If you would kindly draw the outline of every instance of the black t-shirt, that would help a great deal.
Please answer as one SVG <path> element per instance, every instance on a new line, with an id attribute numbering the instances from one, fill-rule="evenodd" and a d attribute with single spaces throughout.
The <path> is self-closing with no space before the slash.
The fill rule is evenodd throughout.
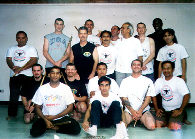
<path id="1" fill-rule="evenodd" d="M 26 100 L 31 100 L 33 97 L 35 93 L 40 86 L 41 82 L 43 78 L 42 76 L 42 79 L 39 81 L 35 81 L 34 77 L 33 76 L 31 77 L 27 80 L 25 82 L 23 86 L 22 87 L 21 92 L 21 96 L 25 97 L 28 99 Z M 47 77 L 46 76 L 43 82 L 43 84 L 45 84 L 49 82 L 49 78 Z"/>
<path id="2" fill-rule="evenodd" d="M 87 42 L 87 44 L 83 47 L 80 46 L 80 43 L 74 45 L 72 48 L 73 53 L 74 57 L 74 63 L 76 67 L 78 73 L 82 82 L 87 83 L 89 82 L 88 78 L 92 71 L 94 63 L 93 54 L 93 52 L 96 46 L 94 44 Z"/>

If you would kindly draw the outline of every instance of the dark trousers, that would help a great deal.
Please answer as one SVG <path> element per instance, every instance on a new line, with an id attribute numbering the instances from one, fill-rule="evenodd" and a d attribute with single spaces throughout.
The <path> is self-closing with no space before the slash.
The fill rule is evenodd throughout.
<path id="1" fill-rule="evenodd" d="M 102 110 L 101 103 L 100 101 L 96 100 L 92 102 L 91 107 L 91 116 L 90 114 L 91 123 L 92 125 L 96 125 L 100 127 L 109 127 L 113 125 L 115 125 L 119 123 L 120 123 L 121 119 L 122 111 L 120 105 L 121 104 L 117 101 L 113 101 L 107 112 L 107 114 L 104 114 Z"/>
<path id="2" fill-rule="evenodd" d="M 74 119 L 67 116 L 64 117 L 58 120 L 50 121 L 55 125 L 57 123 L 61 123 L 69 121 L 71 122 L 66 124 L 61 125 L 57 125 L 59 126 L 59 129 L 55 132 L 59 133 L 68 134 L 76 135 L 80 133 L 81 129 L 79 123 L 75 120 Z M 30 132 L 31 136 L 36 137 L 38 137 L 44 134 L 46 131 L 47 130 L 45 121 L 41 118 L 37 119 L 33 124 L 31 130 L 30 128 Z"/>
<path id="3" fill-rule="evenodd" d="M 8 116 L 17 116 L 18 106 L 18 101 L 19 97 L 21 94 L 21 89 L 24 83 L 29 77 L 22 74 L 17 76 L 11 77 L 10 78 L 10 83 L 9 81 L 10 91 L 10 97 L 8 107 Z"/>

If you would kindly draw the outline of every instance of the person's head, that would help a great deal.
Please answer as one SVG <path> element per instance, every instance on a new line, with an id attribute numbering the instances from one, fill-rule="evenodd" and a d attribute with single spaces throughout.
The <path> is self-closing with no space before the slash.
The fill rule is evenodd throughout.
<path id="1" fill-rule="evenodd" d="M 97 64 L 97 74 L 99 78 L 106 75 L 107 71 L 107 65 L 105 63 L 101 62 Z"/>
<path id="2" fill-rule="evenodd" d="M 162 71 L 164 76 L 166 77 L 164 78 L 170 78 L 174 75 L 173 74 L 175 67 L 175 63 L 170 61 L 163 61 L 161 64 Z"/>
<path id="3" fill-rule="evenodd" d="M 115 26 L 112 26 L 111 31 L 112 37 L 118 36 L 120 33 L 120 29 L 117 25 L 113 25 Z"/>
<path id="4" fill-rule="evenodd" d="M 162 30 L 163 23 L 161 19 L 160 18 L 156 18 L 153 20 L 153 24 L 152 24 L 155 31 L 155 32 L 158 31 Z"/>
<path id="5" fill-rule="evenodd" d="M 88 28 L 88 32 L 91 33 L 94 27 L 94 23 L 91 19 L 87 19 L 89 20 L 86 20 L 84 26 Z"/>
<path id="6" fill-rule="evenodd" d="M 56 34 L 57 33 L 61 33 L 65 26 L 64 27 L 64 23 L 63 19 L 59 18 L 55 19 L 54 25 L 55 29 Z"/>
<path id="7" fill-rule="evenodd" d="M 65 72 L 67 75 L 67 77 L 74 77 L 76 75 L 77 71 L 75 65 L 72 63 L 68 63 L 66 66 Z"/>
<path id="8" fill-rule="evenodd" d="M 134 32 L 134 29 L 132 24 L 128 22 L 126 22 L 122 25 L 121 29 L 121 33 L 123 36 L 123 37 L 128 35 L 132 36 Z"/>
<path id="9" fill-rule="evenodd" d="M 51 69 L 49 75 L 51 84 L 52 83 L 59 83 L 59 81 L 61 77 L 61 72 L 59 67 L 55 66 L 54 65 Z"/>
<path id="10" fill-rule="evenodd" d="M 138 35 L 143 35 L 144 34 L 145 36 L 146 30 L 147 32 L 146 25 L 143 23 L 141 22 L 137 24 L 137 29 Z"/>
<path id="11" fill-rule="evenodd" d="M 41 65 L 37 63 L 33 65 L 32 68 L 32 73 L 35 79 L 36 78 L 37 79 L 42 77 L 43 69 Z"/>
<path id="12" fill-rule="evenodd" d="M 27 34 L 23 31 L 18 31 L 16 34 L 16 40 L 18 44 L 18 47 L 21 47 L 25 46 L 28 40 Z"/>
<path id="13" fill-rule="evenodd" d="M 163 38 L 167 45 L 168 44 L 178 43 L 177 40 L 176 36 L 175 35 L 175 31 L 173 29 L 167 28 L 169 29 L 164 29 L 163 34 Z"/>
<path id="14" fill-rule="evenodd" d="M 78 35 L 80 39 L 81 42 L 87 41 L 88 33 L 88 29 L 84 26 L 83 26 L 79 28 L 78 31 Z"/>
<path id="15" fill-rule="evenodd" d="M 132 73 L 141 73 L 142 72 L 143 62 L 141 60 L 137 59 L 136 59 L 132 61 L 131 65 Z"/>
<path id="16" fill-rule="evenodd" d="M 104 76 L 102 76 L 98 81 L 99 88 L 101 92 L 101 93 L 103 96 L 107 96 L 109 93 L 111 82 L 111 81 L 108 77 Z"/>
<path id="17" fill-rule="evenodd" d="M 101 32 L 100 37 L 102 41 L 102 45 L 105 46 L 109 46 L 110 45 L 111 37 L 111 32 L 106 30 L 105 30 Z"/>

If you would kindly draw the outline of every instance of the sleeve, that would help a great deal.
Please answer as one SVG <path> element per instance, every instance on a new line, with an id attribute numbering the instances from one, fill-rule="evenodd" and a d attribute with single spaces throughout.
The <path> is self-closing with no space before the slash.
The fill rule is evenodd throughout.
<path id="1" fill-rule="evenodd" d="M 188 58 L 189 56 L 185 48 L 181 45 L 181 52 L 180 50 L 181 54 L 181 59 Z"/>
<path id="2" fill-rule="evenodd" d="M 112 92 L 116 94 L 117 96 L 119 93 L 119 87 L 115 80 L 111 79 L 111 82 Z"/>
<path id="3" fill-rule="evenodd" d="M 157 56 L 156 60 L 159 61 L 164 61 L 163 56 L 163 49 L 161 48 L 158 53 Z"/>
<path id="4" fill-rule="evenodd" d="M 87 96 L 88 97 L 87 89 L 86 88 L 85 84 L 81 83 L 80 84 L 79 90 L 82 97 L 83 96 Z"/>
<path id="5" fill-rule="evenodd" d="M 6 59 L 8 57 L 12 57 L 13 56 L 12 53 L 12 48 L 9 48 L 7 51 L 6 55 Z"/>
<path id="6" fill-rule="evenodd" d="M 183 96 L 190 93 L 188 88 L 184 80 L 179 78 L 179 81 L 177 81 L 177 85 L 179 88 L 178 87 L 178 92 Z"/>
<path id="7" fill-rule="evenodd" d="M 89 96 L 91 91 L 97 91 L 94 89 L 94 85 L 92 84 L 94 84 L 93 79 L 93 78 L 89 80 L 88 87 L 87 86 L 88 90 L 88 92 L 87 90 L 88 94 Z"/>
<path id="8" fill-rule="evenodd" d="M 38 105 L 42 105 L 43 103 L 41 92 L 41 87 L 39 87 L 39 88 L 36 92 L 32 100 L 32 102 Z"/>
<path id="9" fill-rule="evenodd" d="M 69 105 L 75 102 L 72 92 L 69 86 L 66 85 L 66 88 L 63 90 L 66 90 L 65 94 L 66 92 L 68 95 L 67 99 L 66 100 L 66 104 Z"/>
<path id="10" fill-rule="evenodd" d="M 152 81 L 152 80 L 149 79 L 149 85 L 147 91 L 148 89 L 147 96 L 151 96 L 152 97 L 156 96 L 155 91 L 154 85 Z"/>
<path id="11" fill-rule="evenodd" d="M 126 81 L 124 80 L 122 80 L 119 91 L 119 97 L 128 97 L 126 87 L 127 89 Z"/>
<path id="12" fill-rule="evenodd" d="M 160 92 L 160 83 L 159 85 L 160 81 L 161 80 L 157 79 L 154 85 L 155 92 L 155 96 L 157 96 Z"/>
<path id="13" fill-rule="evenodd" d="M 37 57 L 38 59 L 38 53 L 36 49 L 37 48 L 31 47 L 31 51 L 29 53 L 30 57 Z"/>

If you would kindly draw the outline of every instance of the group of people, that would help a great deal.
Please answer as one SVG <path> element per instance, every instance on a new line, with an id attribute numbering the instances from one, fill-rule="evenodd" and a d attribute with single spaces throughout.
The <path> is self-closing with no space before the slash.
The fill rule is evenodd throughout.
<path id="1" fill-rule="evenodd" d="M 137 24 L 137 29 L 138 35 L 132 36 L 134 32 L 134 28 L 131 23 L 125 22 L 120 28 L 114 24 L 110 31 L 105 30 L 97 35 L 93 35 L 94 22 L 90 19 L 86 21 L 84 25 L 78 29 L 77 43 L 71 46 L 72 37 L 70 38 L 63 34 L 64 22 L 61 18 L 57 18 L 54 23 L 55 32 L 44 36 L 43 54 L 46 59 L 45 72 L 43 76 L 43 67 L 38 63 L 38 53 L 34 47 L 27 45 L 28 38 L 26 33 L 22 31 L 17 32 L 16 37 L 17 45 L 8 49 L 6 56 L 6 60 L 7 64 L 10 69 L 10 99 L 8 107 L 8 120 L 17 115 L 18 101 L 20 95 L 22 96 L 22 100 L 24 107 L 24 119 L 25 123 L 30 123 L 37 113 L 37 117 L 33 124 L 30 133 L 33 137 L 41 136 L 48 129 L 52 129 L 59 133 L 71 134 L 75 135 L 80 133 L 81 128 L 78 122 L 81 118 L 82 114 L 85 114 L 82 126 L 85 132 L 93 136 L 97 136 L 97 127 L 107 127 L 116 126 L 116 134 L 111 139 L 128 138 L 126 127 L 134 120 L 134 127 L 139 119 L 148 130 L 153 130 L 157 127 L 167 126 L 172 130 L 176 130 L 181 129 L 181 125 L 187 120 L 187 115 L 185 109 L 190 97 L 190 93 L 186 85 L 186 58 L 189 57 L 184 47 L 178 43 L 173 29 L 162 29 L 163 24 L 161 18 L 155 18 L 153 21 L 154 33 L 146 36 L 146 25 L 141 22 Z M 156 113 L 152 116 L 149 105 L 152 100 Z"/>

